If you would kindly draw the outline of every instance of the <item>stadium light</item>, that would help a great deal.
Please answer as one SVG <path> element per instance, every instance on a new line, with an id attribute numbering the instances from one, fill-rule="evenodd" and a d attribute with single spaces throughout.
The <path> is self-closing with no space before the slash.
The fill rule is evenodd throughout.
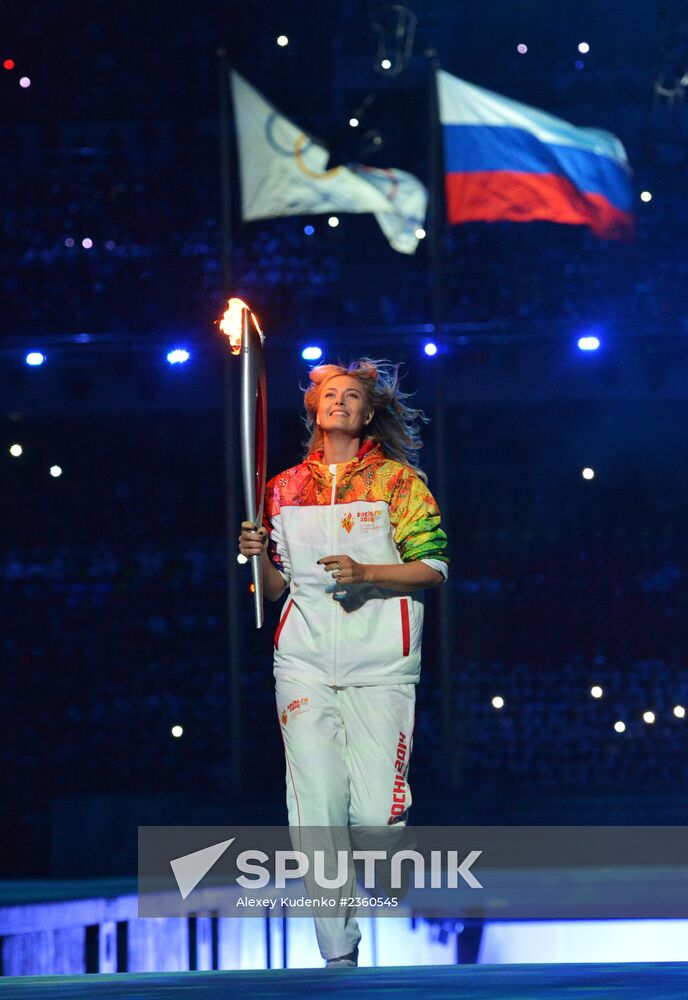
<path id="1" fill-rule="evenodd" d="M 45 355 L 40 352 L 34 351 L 27 354 L 25 358 L 25 364 L 32 366 L 39 366 L 43 364 L 46 359 Z"/>
<path id="2" fill-rule="evenodd" d="M 674 715 L 678 718 L 684 718 L 686 714 L 685 706 L 680 705 L 676 705 L 673 710 Z"/>
<path id="3" fill-rule="evenodd" d="M 308 361 L 321 359 L 323 353 L 321 348 L 314 345 L 305 347 L 302 351 L 302 358 Z"/>
<path id="4" fill-rule="evenodd" d="M 183 727 L 179 724 L 172 726 L 171 731 L 171 735 L 176 738 L 182 737 L 183 731 Z"/>
<path id="5" fill-rule="evenodd" d="M 591 689 L 590 693 L 592 697 L 598 699 L 602 697 L 603 693 L 603 689 L 598 685 L 594 685 Z"/>
<path id="6" fill-rule="evenodd" d="M 54 465 L 50 467 L 50 475 L 54 478 L 59 478 L 62 474 L 62 468 L 58 465 Z"/>
<path id="7" fill-rule="evenodd" d="M 9 452 L 12 457 L 20 457 L 23 453 L 23 447 L 19 444 L 14 444 L 10 446 Z"/>
<path id="8" fill-rule="evenodd" d="M 189 360 L 190 356 L 189 352 L 184 349 L 174 349 L 169 351 L 166 357 L 167 362 L 172 365 L 177 364 L 182 364 Z"/>
<path id="9" fill-rule="evenodd" d="M 600 341 L 598 337 L 594 336 L 583 336 L 578 339 L 577 346 L 582 351 L 595 351 L 599 349 L 600 345 Z"/>
<path id="10" fill-rule="evenodd" d="M 640 194 L 640 199 L 645 203 L 649 203 L 652 199 L 652 194 L 650 191 L 644 190 Z"/>
<path id="11" fill-rule="evenodd" d="M 495 709 L 501 709 L 505 705 L 504 699 L 500 696 L 494 696 L 491 703 Z"/>
<path id="12" fill-rule="evenodd" d="M 617 721 L 614 725 L 614 730 L 618 733 L 623 733 L 626 728 L 624 721 Z"/>
<path id="13" fill-rule="evenodd" d="M 280 47 L 285 47 L 289 44 L 289 40 L 287 36 L 282 34 L 277 37 L 277 45 Z"/>
<path id="14" fill-rule="evenodd" d="M 589 481 L 595 478 L 595 473 L 593 469 L 589 467 L 587 467 L 582 470 L 581 474 L 584 479 Z"/>
<path id="15" fill-rule="evenodd" d="M 432 342 L 427 342 L 424 346 L 424 351 L 427 356 L 435 356 L 437 353 L 437 345 Z"/>
<path id="16" fill-rule="evenodd" d="M 517 52 L 522 55 L 526 54 L 528 52 L 528 48 L 526 44 L 524 43 L 519 43 L 517 46 Z"/>

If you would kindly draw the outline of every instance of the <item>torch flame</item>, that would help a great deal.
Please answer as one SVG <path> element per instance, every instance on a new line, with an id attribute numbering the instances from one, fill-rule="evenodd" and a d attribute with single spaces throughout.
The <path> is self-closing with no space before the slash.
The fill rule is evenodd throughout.
<path id="1" fill-rule="evenodd" d="M 219 323 L 220 330 L 229 338 L 230 349 L 233 354 L 241 353 L 243 312 L 246 309 L 250 314 L 255 327 L 259 334 L 262 334 L 257 318 L 251 311 L 247 304 L 240 299 L 234 297 L 228 300 L 228 307 Z"/>

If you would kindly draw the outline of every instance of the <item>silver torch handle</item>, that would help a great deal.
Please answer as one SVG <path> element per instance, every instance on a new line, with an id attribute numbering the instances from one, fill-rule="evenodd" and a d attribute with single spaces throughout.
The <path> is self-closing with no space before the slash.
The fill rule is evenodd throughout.
<path id="1" fill-rule="evenodd" d="M 242 317 L 241 416 L 242 439 L 241 446 L 243 487 L 247 519 L 259 529 L 262 523 L 266 467 L 267 429 L 266 382 L 262 338 L 254 323 L 250 310 L 245 308 Z M 261 629 L 264 620 L 263 605 L 262 556 L 252 556 L 251 563 L 254 591 L 254 603 L 256 628 Z"/>

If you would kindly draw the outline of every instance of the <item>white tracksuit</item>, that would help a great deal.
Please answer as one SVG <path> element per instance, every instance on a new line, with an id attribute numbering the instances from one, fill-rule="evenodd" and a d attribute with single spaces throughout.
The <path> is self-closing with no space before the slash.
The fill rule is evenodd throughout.
<path id="1" fill-rule="evenodd" d="M 271 480 L 266 487 L 265 520 L 272 560 L 291 587 L 275 636 L 274 668 L 278 711 L 285 752 L 289 827 L 391 826 L 404 823 L 412 800 L 407 778 L 413 739 L 415 684 L 419 681 L 423 612 L 423 592 L 403 593 L 369 585 L 339 586 L 317 560 L 328 555 L 346 554 L 362 564 L 387 564 L 422 559 L 447 576 L 446 542 L 436 502 L 419 476 L 409 467 L 385 458 L 380 446 L 367 441 L 351 462 L 323 466 L 320 452 Z M 341 916 L 315 917 L 320 952 L 325 959 L 350 954 L 359 942 L 360 934 L 353 910 Z"/>

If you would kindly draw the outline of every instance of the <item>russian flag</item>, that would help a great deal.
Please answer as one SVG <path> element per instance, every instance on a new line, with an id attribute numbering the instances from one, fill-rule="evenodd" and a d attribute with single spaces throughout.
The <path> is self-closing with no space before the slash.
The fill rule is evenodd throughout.
<path id="1" fill-rule="evenodd" d="M 629 238 L 633 232 L 631 172 L 623 145 L 617 137 L 603 130 L 577 127 L 547 113 L 466 82 L 443 71 L 438 71 L 437 82 L 445 155 L 447 211 L 450 223 L 474 221 L 525 221 L 546 220 L 561 223 L 587 225 L 601 238 Z"/>

